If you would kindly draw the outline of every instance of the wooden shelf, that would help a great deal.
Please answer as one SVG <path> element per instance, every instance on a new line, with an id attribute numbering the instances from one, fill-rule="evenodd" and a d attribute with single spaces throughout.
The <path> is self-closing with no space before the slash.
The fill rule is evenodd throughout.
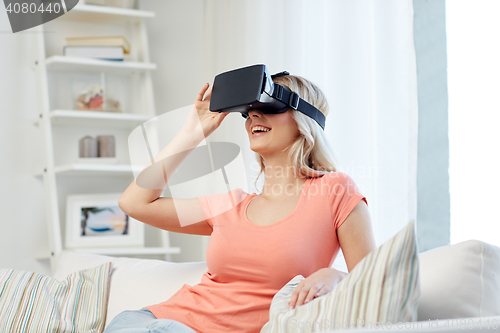
<path id="1" fill-rule="evenodd" d="M 75 163 L 70 164 L 55 166 L 54 170 L 56 175 L 57 176 L 79 177 L 90 176 L 107 176 L 130 177 L 134 177 L 133 170 L 140 171 L 138 167 L 133 168 L 133 167 L 129 165 L 117 164 L 93 164 Z M 38 173 L 34 176 L 42 176 L 44 173 Z"/>
<path id="2" fill-rule="evenodd" d="M 180 247 L 153 247 L 131 248 L 121 248 L 117 247 L 115 248 L 89 248 L 67 249 L 80 253 L 85 253 L 107 255 L 143 255 L 166 254 L 176 254 L 180 253 Z"/>
<path id="3" fill-rule="evenodd" d="M 54 110 L 49 113 L 49 115 L 53 125 L 66 126 L 73 126 L 92 127 L 96 126 L 103 127 L 128 128 L 132 129 L 151 119 L 151 116 L 138 114 L 105 112 L 69 110 Z M 33 122 L 37 125 L 39 122 L 39 118 Z"/>
<path id="4" fill-rule="evenodd" d="M 155 13 L 141 10 L 112 7 L 106 6 L 88 5 L 81 3 L 79 3 L 71 10 L 66 14 L 59 17 L 58 20 L 71 20 L 76 21 L 97 22 L 117 24 L 132 23 L 141 22 L 141 21 L 155 17 Z"/>
<path id="5" fill-rule="evenodd" d="M 45 63 L 47 70 L 54 71 L 60 71 L 103 72 L 119 74 L 126 74 L 139 73 L 154 70 L 157 68 L 156 64 L 152 63 L 125 61 L 112 61 L 80 57 L 71 57 L 56 55 L 45 59 Z"/>

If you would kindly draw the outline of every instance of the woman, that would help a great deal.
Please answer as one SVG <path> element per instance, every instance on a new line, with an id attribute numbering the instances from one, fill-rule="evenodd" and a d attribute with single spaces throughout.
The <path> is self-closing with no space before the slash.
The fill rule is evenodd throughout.
<path id="1" fill-rule="evenodd" d="M 366 199 L 349 176 L 336 170 L 334 159 L 325 134 L 319 125 L 312 119 L 298 111 L 290 109 L 280 114 L 265 114 L 258 110 L 249 110 L 245 125 L 251 148 L 255 152 L 265 178 L 262 194 L 248 194 L 239 188 L 225 193 L 189 199 L 174 199 L 160 196 L 163 189 L 152 190 L 139 187 L 134 181 L 121 196 L 119 204 L 123 211 L 137 220 L 168 231 L 211 236 L 206 258 L 208 268 L 199 284 L 192 286 L 185 285 L 167 301 L 136 311 L 126 311 L 115 317 L 106 330 L 107 333 L 116 332 L 258 332 L 269 319 L 269 308 L 273 295 L 295 275 L 302 274 L 305 278 L 295 289 L 290 302 L 291 310 L 329 292 L 347 274 L 330 268 L 341 246 L 349 272 L 370 252 L 376 248 Z M 163 160 L 167 180 L 190 151 L 217 129 L 228 113 L 209 112 L 211 92 L 207 83 L 199 92 L 184 127 L 166 148 L 154 160 Z M 308 80 L 297 76 L 286 75 L 277 77 L 273 81 L 286 85 L 327 116 L 328 110 L 326 98 L 318 88 Z M 198 222 L 182 226 L 176 213 L 178 209 L 189 210 Z M 219 207 L 233 207 L 221 211 Z M 259 128 L 265 132 L 252 132 Z"/>

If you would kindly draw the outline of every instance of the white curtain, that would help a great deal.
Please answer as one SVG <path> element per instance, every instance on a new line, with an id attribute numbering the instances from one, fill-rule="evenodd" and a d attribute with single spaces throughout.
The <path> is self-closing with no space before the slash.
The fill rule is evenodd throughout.
<path id="1" fill-rule="evenodd" d="M 375 229 L 377 246 L 392 236 L 416 216 L 416 166 L 418 121 L 415 54 L 413 40 L 413 9 L 411 0 L 357 0 L 353 1 L 333 0 L 204 0 L 204 32 L 206 77 L 212 77 L 221 72 L 258 63 L 266 63 L 271 73 L 285 70 L 313 81 L 326 93 L 331 110 L 326 122 L 325 130 L 340 160 L 341 170 L 352 176 L 367 199 Z M 240 117 L 228 117 L 215 134 L 213 140 L 236 139 L 244 151 L 251 193 L 257 171 L 254 154 L 250 149 L 244 126 L 244 119 Z"/>

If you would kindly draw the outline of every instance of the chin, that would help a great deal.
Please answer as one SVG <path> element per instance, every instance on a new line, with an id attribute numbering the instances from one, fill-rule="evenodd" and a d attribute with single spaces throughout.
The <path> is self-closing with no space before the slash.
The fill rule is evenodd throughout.
<path id="1" fill-rule="evenodd" d="M 257 145 L 258 146 L 251 144 L 250 145 L 250 149 L 254 152 L 258 153 L 262 155 L 264 153 L 265 153 L 262 148 L 261 146 Z"/>

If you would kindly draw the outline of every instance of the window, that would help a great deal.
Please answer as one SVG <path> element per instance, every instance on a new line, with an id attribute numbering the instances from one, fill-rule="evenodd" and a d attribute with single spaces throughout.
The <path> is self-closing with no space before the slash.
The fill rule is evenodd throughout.
<path id="1" fill-rule="evenodd" d="M 446 2 L 446 16 L 448 67 L 450 166 L 451 236 L 451 244 L 471 239 L 476 239 L 500 246 L 500 156 L 500 19 L 500 0 L 451 0 Z"/>

